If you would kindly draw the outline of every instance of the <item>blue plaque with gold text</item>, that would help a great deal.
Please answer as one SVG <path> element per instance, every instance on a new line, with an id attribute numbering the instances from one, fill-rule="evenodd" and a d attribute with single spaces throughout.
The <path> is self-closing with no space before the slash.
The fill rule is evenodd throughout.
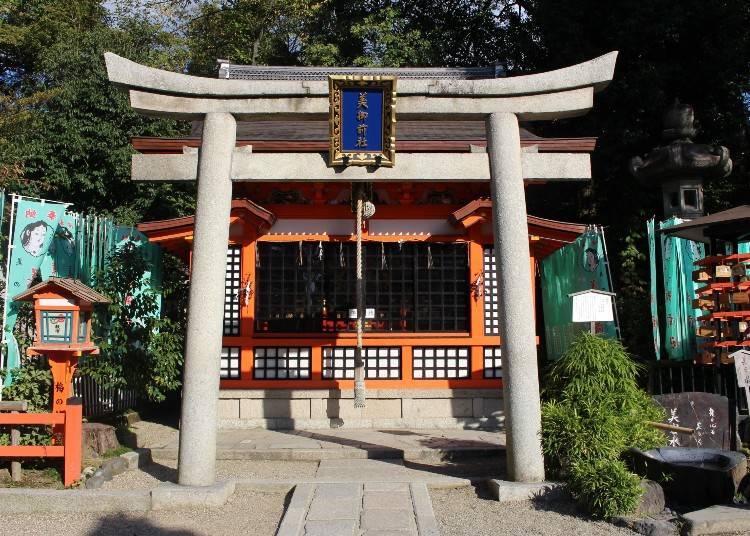
<path id="1" fill-rule="evenodd" d="M 329 166 L 360 165 L 393 166 L 395 154 L 395 77 L 375 77 L 329 76 L 330 117 L 330 149 Z"/>

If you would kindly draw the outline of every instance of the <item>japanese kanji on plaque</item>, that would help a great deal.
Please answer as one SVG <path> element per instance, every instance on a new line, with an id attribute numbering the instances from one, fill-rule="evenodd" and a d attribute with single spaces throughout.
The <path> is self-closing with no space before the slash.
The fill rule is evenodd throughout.
<path id="1" fill-rule="evenodd" d="M 340 76 L 330 75 L 329 80 L 329 101 L 330 105 L 329 118 L 330 148 L 329 166 L 370 165 L 390 167 L 394 165 L 395 149 L 395 77 L 381 76 Z"/>

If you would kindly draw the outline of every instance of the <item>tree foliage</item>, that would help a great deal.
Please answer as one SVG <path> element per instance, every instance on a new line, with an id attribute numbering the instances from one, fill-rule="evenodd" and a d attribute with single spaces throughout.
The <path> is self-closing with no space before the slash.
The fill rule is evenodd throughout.
<path id="1" fill-rule="evenodd" d="M 748 202 L 750 191 L 748 120 L 750 75 L 750 4 L 746 0 L 651 2 L 580 0 L 297 0 L 128 0 L 66 2 L 62 0 L 0 0 L 0 173 L 0 185 L 18 192 L 75 202 L 78 210 L 109 214 L 124 223 L 188 214 L 193 208 L 193 185 L 135 184 L 128 181 L 131 136 L 178 136 L 187 132 L 187 124 L 139 117 L 129 109 L 126 96 L 106 81 L 102 55 L 106 49 L 151 66 L 215 77 L 217 57 L 237 63 L 294 65 L 471 66 L 499 64 L 511 75 L 557 69 L 618 49 L 619 54 L 614 82 L 596 97 L 593 111 L 578 119 L 529 125 L 536 134 L 551 136 L 599 136 L 592 158 L 594 180 L 589 185 L 563 184 L 528 188 L 529 210 L 539 216 L 605 225 L 613 258 L 623 252 L 622 263 L 613 262 L 616 290 L 621 290 L 622 318 L 635 319 L 642 309 L 647 273 L 644 219 L 661 211 L 658 191 L 644 189 L 629 176 L 626 163 L 659 143 L 660 117 L 675 97 L 694 106 L 700 130 L 698 141 L 728 145 L 735 163 L 733 175 L 707 184 L 706 205 L 712 211 Z M 623 327 L 630 348 L 638 355 L 652 356 L 648 323 L 633 321 Z"/>
<path id="2" fill-rule="evenodd" d="M 113 215 L 121 223 L 135 223 L 147 215 L 163 217 L 188 212 L 192 206 L 191 188 L 168 185 L 137 185 L 130 182 L 130 155 L 134 153 L 129 139 L 135 135 L 171 136 L 184 132 L 184 128 L 172 121 L 147 119 L 131 111 L 126 95 L 107 81 L 102 54 L 109 50 L 143 63 L 173 70 L 180 69 L 185 57 L 174 37 L 148 22 L 131 19 L 121 21 L 121 26 L 113 28 L 107 11 L 99 1 L 66 2 L 59 0 L 6 1 L 0 15 L 0 81 L 3 97 L 18 113 L 4 134 L 0 123 L 0 152 L 3 138 L 14 138 L 8 153 L 13 159 L 2 162 L 6 168 L 21 170 L 12 182 L 0 184 L 22 194 L 69 201 L 80 211 Z"/>
<path id="3" fill-rule="evenodd" d="M 113 301 L 95 315 L 94 325 L 102 355 L 88 360 L 81 364 L 80 373 L 92 377 L 102 386 L 127 388 L 136 392 L 141 398 L 157 402 L 164 400 L 169 393 L 180 387 L 183 356 L 185 317 L 183 306 L 176 307 L 174 316 L 158 316 L 158 294 L 145 285 L 144 274 L 151 268 L 141 252 L 133 243 L 129 242 L 108 257 L 105 269 L 98 279 L 97 289 Z M 166 284 L 160 289 L 163 299 L 176 299 L 181 304 L 185 303 L 186 274 L 183 270 L 175 269 L 166 274 Z"/>

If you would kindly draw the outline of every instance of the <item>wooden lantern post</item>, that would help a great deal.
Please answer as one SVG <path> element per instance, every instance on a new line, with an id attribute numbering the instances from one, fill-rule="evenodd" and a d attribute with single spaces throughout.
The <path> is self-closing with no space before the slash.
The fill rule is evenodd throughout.
<path id="1" fill-rule="evenodd" d="M 72 380 L 80 357 L 84 355 L 98 355 L 99 349 L 91 340 L 91 319 L 94 303 L 110 303 L 109 299 L 75 279 L 52 277 L 45 281 L 33 286 L 24 292 L 15 296 L 13 301 L 33 301 L 37 328 L 34 343 L 27 351 L 27 355 L 45 355 L 50 366 L 53 380 L 52 403 L 52 413 L 66 412 L 68 399 L 72 396 Z M 58 443 L 63 431 L 63 425 L 58 424 L 53 427 L 53 442 Z"/>

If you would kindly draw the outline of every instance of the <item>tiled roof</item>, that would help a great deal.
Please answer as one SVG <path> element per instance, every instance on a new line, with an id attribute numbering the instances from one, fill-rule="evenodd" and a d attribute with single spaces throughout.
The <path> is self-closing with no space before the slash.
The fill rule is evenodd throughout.
<path id="1" fill-rule="evenodd" d="M 110 299 L 94 290 L 76 279 L 70 278 L 51 277 L 47 280 L 39 283 L 31 287 L 25 291 L 13 297 L 13 301 L 31 301 L 34 294 L 41 292 L 50 287 L 57 287 L 67 291 L 82 300 L 91 303 L 111 303 Z"/>

